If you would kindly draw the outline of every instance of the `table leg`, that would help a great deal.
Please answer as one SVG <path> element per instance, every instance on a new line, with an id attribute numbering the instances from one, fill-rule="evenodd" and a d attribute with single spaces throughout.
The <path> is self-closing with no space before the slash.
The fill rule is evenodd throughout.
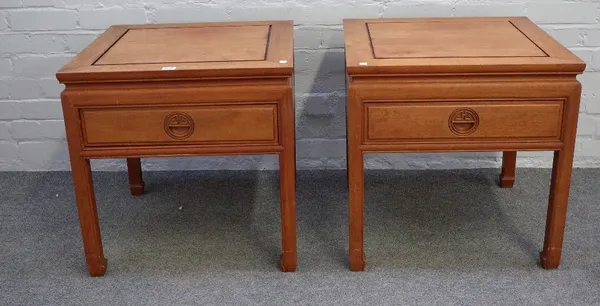
<path id="1" fill-rule="evenodd" d="M 64 91 L 61 96 L 64 117 L 73 179 L 77 206 L 84 249 L 88 271 L 91 276 L 104 276 L 107 266 L 107 261 L 104 256 L 96 204 L 90 160 L 81 156 L 81 151 L 83 140 L 80 130 L 81 124 L 79 117 L 79 113 L 76 108 L 72 107 L 67 91 Z"/>
<path id="2" fill-rule="evenodd" d="M 127 158 L 127 164 L 129 180 L 130 191 L 132 195 L 142 195 L 144 191 L 144 183 L 142 175 L 141 161 L 140 158 Z"/>
<path id="3" fill-rule="evenodd" d="M 282 246 L 283 252 L 281 256 L 281 269 L 285 272 L 295 272 L 297 263 L 296 246 L 296 224 L 295 201 L 295 157 L 293 153 L 284 151 L 280 156 L 280 182 L 281 210 Z"/>
<path id="4" fill-rule="evenodd" d="M 348 174 L 349 196 L 349 266 L 352 271 L 363 271 L 365 268 L 364 241 L 364 169 L 363 154 L 359 150 L 348 148 Z"/>
<path id="5" fill-rule="evenodd" d="M 349 208 L 348 212 L 349 224 L 349 266 L 351 271 L 363 271 L 365 267 L 364 242 L 364 155 L 360 148 L 362 136 L 361 101 L 351 88 L 349 94 L 347 114 L 348 119 L 347 128 L 347 164 L 349 195 Z"/>
<path id="6" fill-rule="evenodd" d="M 565 151 L 555 151 L 554 160 L 549 200 L 547 218 L 545 237 L 543 249 L 540 254 L 541 264 L 544 269 L 553 269 L 557 268 L 560 262 L 564 233 L 572 169 L 572 158 L 573 154 Z"/>
<path id="7" fill-rule="evenodd" d="M 564 122 L 562 135 L 563 145 L 562 149 L 554 152 L 553 166 L 548 206 L 545 236 L 543 248 L 540 254 L 540 258 L 541 264 L 544 269 L 554 269 L 558 267 L 560 263 L 564 234 L 572 171 L 580 101 L 581 91 L 581 86 L 578 82 L 576 89 L 567 101 L 565 109 Z"/>
<path id="8" fill-rule="evenodd" d="M 295 135 L 295 112 L 293 100 L 293 92 L 289 88 L 289 92 L 285 95 L 286 99 L 281 104 L 282 135 L 281 140 L 283 148 L 284 148 L 279 157 L 280 171 L 281 225 L 282 235 L 282 253 L 280 263 L 283 272 L 292 272 L 296 271 L 297 264 L 296 219 L 296 197 L 295 193 L 296 177 Z"/>
<path id="9" fill-rule="evenodd" d="M 503 152 L 502 169 L 500 176 L 500 186 L 503 188 L 512 188 L 515 181 L 516 163 L 517 151 L 507 151 Z"/>
<path id="10" fill-rule="evenodd" d="M 71 160 L 72 174 L 75 187 L 76 198 L 84 248 L 88 271 L 91 276 L 103 276 L 106 270 L 107 262 L 103 254 L 103 250 L 95 197 L 91 169 L 89 160 L 83 158 L 78 156 L 72 156 Z"/>

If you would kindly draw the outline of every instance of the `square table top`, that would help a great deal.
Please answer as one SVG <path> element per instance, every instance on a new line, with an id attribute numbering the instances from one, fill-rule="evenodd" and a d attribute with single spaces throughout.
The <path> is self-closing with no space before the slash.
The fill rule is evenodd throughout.
<path id="1" fill-rule="evenodd" d="M 491 18 L 430 18 L 408 19 L 344 19 L 344 26 L 347 70 L 350 75 L 389 74 L 459 74 L 482 73 L 558 73 L 573 74 L 582 73 L 586 64 L 525 17 L 493 17 Z"/>
<path id="2" fill-rule="evenodd" d="M 112 26 L 74 59 L 58 72 L 57 77 L 62 83 L 73 83 L 107 81 L 119 81 L 153 79 L 179 79 L 257 76 L 290 76 L 293 72 L 293 25 L 291 21 L 265 21 L 261 22 L 172 24 L 154 25 L 126 25 Z"/>

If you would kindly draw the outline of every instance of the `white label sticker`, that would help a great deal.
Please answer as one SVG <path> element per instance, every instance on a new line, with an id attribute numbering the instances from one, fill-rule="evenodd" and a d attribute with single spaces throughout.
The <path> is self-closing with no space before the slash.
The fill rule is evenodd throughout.
<path id="1" fill-rule="evenodd" d="M 162 69 L 163 71 L 168 70 L 176 70 L 176 67 L 162 67 Z"/>
<path id="2" fill-rule="evenodd" d="M 279 63 L 282 64 L 286 64 L 289 62 L 286 60 L 280 60 Z"/>
<path id="3" fill-rule="evenodd" d="M 359 65 L 362 66 L 366 66 L 369 64 L 366 62 L 360 62 Z"/>

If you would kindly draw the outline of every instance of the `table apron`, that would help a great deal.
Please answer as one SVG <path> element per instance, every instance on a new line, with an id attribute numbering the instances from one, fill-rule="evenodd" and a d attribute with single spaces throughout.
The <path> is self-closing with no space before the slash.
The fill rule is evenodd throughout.
<path id="1" fill-rule="evenodd" d="M 420 152 L 488 152 L 511 151 L 554 151 L 563 149 L 563 142 L 554 140 L 556 141 L 532 142 L 464 142 L 428 143 L 414 143 L 382 144 L 364 144 L 359 147 L 361 151 L 366 153 L 385 152 L 395 152 L 399 153 Z"/>
<path id="2" fill-rule="evenodd" d="M 153 147 L 144 147 L 140 146 L 134 147 L 110 147 L 85 149 L 80 152 L 81 156 L 88 159 L 115 158 L 155 157 L 201 156 L 236 155 L 252 155 L 275 154 L 279 154 L 284 151 L 284 147 L 279 145 L 246 145 L 224 146 L 199 146 L 189 145 L 173 146 Z"/>

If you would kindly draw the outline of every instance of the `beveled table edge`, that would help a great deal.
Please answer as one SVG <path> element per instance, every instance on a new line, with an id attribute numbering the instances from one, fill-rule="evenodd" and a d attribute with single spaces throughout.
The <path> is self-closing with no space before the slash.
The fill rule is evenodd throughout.
<path id="1" fill-rule="evenodd" d="M 261 77 L 292 77 L 294 70 L 293 20 L 274 20 L 270 21 L 187 23 L 154 24 L 138 25 L 114 25 L 110 27 L 55 74 L 57 79 L 61 84 L 80 83 L 146 81 L 223 79 L 231 79 Z M 94 66 L 93 64 L 115 43 L 130 29 L 189 27 L 257 25 L 266 25 L 274 26 L 267 47 L 268 51 L 266 60 L 257 62 L 215 62 L 193 63 L 180 63 L 177 70 L 161 70 L 166 64 L 143 64 L 107 66 Z"/>
<path id="2" fill-rule="evenodd" d="M 407 18 L 343 19 L 347 73 L 351 76 L 390 75 L 471 75 L 475 74 L 498 75 L 528 75 L 551 74 L 566 74 L 571 75 L 582 74 L 587 64 L 540 28 L 527 17 L 440 17 L 438 18 Z M 364 35 L 361 39 L 370 45 L 368 33 L 356 33 L 356 27 L 369 23 L 385 23 L 398 21 L 411 22 L 449 22 L 506 21 L 510 22 L 536 45 L 548 55 L 548 57 L 518 57 L 494 58 L 442 58 L 375 59 L 371 53 L 369 58 L 361 58 L 357 57 L 354 50 L 358 47 L 353 46 L 352 35 Z"/>

